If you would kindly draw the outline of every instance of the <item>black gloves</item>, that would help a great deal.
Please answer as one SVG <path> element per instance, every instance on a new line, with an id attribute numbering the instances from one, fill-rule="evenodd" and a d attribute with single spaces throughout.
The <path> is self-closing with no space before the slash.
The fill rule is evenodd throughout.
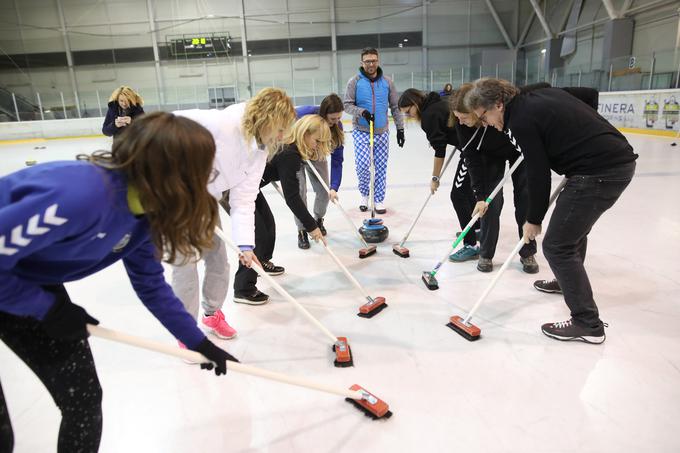
<path id="1" fill-rule="evenodd" d="M 374 115 L 367 110 L 364 110 L 361 114 L 362 117 L 368 122 L 374 122 Z"/>
<path id="2" fill-rule="evenodd" d="M 227 370 L 227 366 L 226 361 L 240 362 L 235 357 L 215 345 L 206 338 L 194 350 L 202 354 L 211 361 L 215 363 L 215 373 L 217 376 L 226 374 Z M 212 370 L 214 366 L 213 363 L 202 363 L 201 366 L 202 369 Z"/>
<path id="3" fill-rule="evenodd" d="M 81 307 L 72 303 L 68 294 L 63 285 L 44 285 L 43 289 L 55 295 L 56 301 L 42 320 L 42 325 L 46 333 L 52 338 L 64 340 L 79 340 L 87 338 L 89 334 L 85 325 L 89 324 L 97 325 L 100 322 L 91 316 Z"/>
<path id="4" fill-rule="evenodd" d="M 398 129 L 397 132 L 397 143 L 399 147 L 403 147 L 405 140 L 404 130 L 402 129 Z"/>

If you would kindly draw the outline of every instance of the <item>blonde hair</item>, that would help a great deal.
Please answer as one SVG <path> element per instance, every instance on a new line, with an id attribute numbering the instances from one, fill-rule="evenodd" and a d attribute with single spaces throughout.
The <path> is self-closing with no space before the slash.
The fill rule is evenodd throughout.
<path id="1" fill-rule="evenodd" d="M 143 98 L 136 92 L 128 86 L 121 86 L 113 91 L 109 100 L 109 102 L 113 101 L 117 103 L 120 96 L 124 96 L 132 106 L 133 105 L 143 106 Z"/>
<path id="2" fill-rule="evenodd" d="M 285 140 L 287 144 L 295 143 L 301 156 L 305 160 L 312 160 L 317 161 L 325 158 L 332 153 L 332 138 L 330 128 L 324 118 L 319 115 L 313 114 L 304 116 L 295 123 Z M 320 143 L 316 150 L 309 148 L 304 138 L 309 134 L 314 134 L 319 132 L 319 139 Z"/>
<path id="3" fill-rule="evenodd" d="M 457 122 L 457 119 L 454 112 L 464 113 L 470 115 L 474 120 L 477 126 L 481 125 L 481 123 L 473 110 L 466 102 L 466 98 L 468 94 L 473 88 L 473 83 L 463 83 L 458 89 L 454 91 L 450 97 L 450 114 L 448 124 L 449 127 L 454 127 Z"/>
<path id="4" fill-rule="evenodd" d="M 245 110 L 242 121 L 243 135 L 246 142 L 250 142 L 253 138 L 260 144 L 262 144 L 262 134 L 265 129 L 281 127 L 288 130 L 296 117 L 295 109 L 292 101 L 282 89 L 268 87 L 261 90 L 252 98 L 248 101 Z M 280 150 L 282 143 L 276 143 L 267 147 L 271 158 Z"/>

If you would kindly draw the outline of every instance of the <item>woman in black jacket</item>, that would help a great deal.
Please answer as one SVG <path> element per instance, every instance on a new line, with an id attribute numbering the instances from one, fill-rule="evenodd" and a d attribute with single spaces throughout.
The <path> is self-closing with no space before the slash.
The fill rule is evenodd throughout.
<path id="1" fill-rule="evenodd" d="M 109 136 L 114 136 L 121 132 L 136 117 L 144 113 L 142 97 L 131 88 L 127 86 L 122 86 L 113 91 L 108 103 L 108 109 L 102 129 L 103 134 Z"/>
<path id="2" fill-rule="evenodd" d="M 314 241 L 325 240 L 315 218 L 308 210 L 301 196 L 298 175 L 304 160 L 323 160 L 331 154 L 331 133 L 327 122 L 319 115 L 311 114 L 304 116 L 295 123 L 282 150 L 267 162 L 260 185 L 260 189 L 271 182 L 279 181 L 287 205 L 293 213 L 302 223 L 306 231 Z M 275 247 L 276 233 L 275 219 L 265 198 L 260 190 L 255 201 L 255 254 L 269 275 L 278 275 L 284 272 L 284 267 L 274 265 L 271 261 Z M 243 294 L 250 294 L 256 291 L 257 274 L 253 269 L 244 267 L 235 275 L 234 288 L 236 298 Z"/>
<path id="3" fill-rule="evenodd" d="M 489 205 L 484 201 L 502 179 L 506 170 L 506 162 L 508 168 L 512 166 L 520 155 L 503 133 L 489 127 L 483 129 L 473 140 L 464 156 L 469 170 L 472 188 L 477 202 L 473 214 L 478 212 L 483 216 L 481 220 L 480 254 L 477 269 L 482 272 L 491 272 L 493 268 L 492 260 L 495 254 L 500 228 L 500 215 L 504 203 L 503 190 L 499 192 Z M 460 142 L 468 142 L 481 124 L 476 116 L 464 103 L 465 95 L 472 89 L 472 84 L 463 84 L 451 98 L 451 111 L 457 120 L 456 129 Z M 515 215 L 519 235 L 521 239 L 523 225 L 526 220 L 527 200 L 527 183 L 525 163 L 523 161 L 512 175 Z M 536 249 L 536 242 L 532 241 L 521 248 L 519 253 L 524 272 L 532 274 L 539 272 L 539 267 L 535 259 Z"/>
<path id="4" fill-rule="evenodd" d="M 533 239 L 541 233 L 543 220 L 548 208 L 551 185 L 551 170 L 568 178 L 556 201 L 543 242 L 544 254 L 561 288 L 572 316 L 566 321 L 544 324 L 541 332 L 552 338 L 565 341 L 576 340 L 597 344 L 605 341 L 604 324 L 601 320 L 584 264 L 588 235 L 600 216 L 614 204 L 631 181 L 634 174 L 637 156 L 624 136 L 595 110 L 565 91 L 557 88 L 542 88 L 523 93 L 504 79 L 478 79 L 464 100 L 485 125 L 504 131 L 524 154 L 527 167 L 528 197 L 527 221 L 523 228 L 525 240 Z"/>
<path id="5" fill-rule="evenodd" d="M 435 193 L 440 184 L 439 177 L 445 160 L 447 143 L 460 149 L 458 138 L 455 130 L 449 122 L 450 116 L 449 103 L 438 94 L 434 92 L 428 94 L 413 88 L 409 88 L 402 93 L 398 102 L 402 114 L 417 119 L 435 153 L 430 187 L 431 193 Z M 461 155 L 455 174 L 450 197 L 461 227 L 464 228 L 470 220 L 475 203 L 475 199 L 471 186 L 467 168 Z M 479 250 L 475 231 L 480 227 L 476 224 L 464 238 L 464 247 L 450 257 L 451 261 L 460 262 L 478 258 Z"/>

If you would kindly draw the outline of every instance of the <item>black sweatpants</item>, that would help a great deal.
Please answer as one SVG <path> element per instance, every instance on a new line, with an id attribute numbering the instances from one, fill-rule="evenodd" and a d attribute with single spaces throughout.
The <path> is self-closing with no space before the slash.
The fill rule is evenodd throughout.
<path id="1" fill-rule="evenodd" d="M 500 190 L 490 204 L 487 212 L 481 219 L 480 257 L 490 259 L 494 257 L 498 240 L 500 228 L 500 216 L 504 203 L 503 190 Z M 527 179 L 525 162 L 522 162 L 511 176 L 513 184 L 513 194 L 515 210 L 515 218 L 518 229 L 518 240 L 523 237 L 523 226 L 526 220 L 528 197 Z M 509 169 L 519 157 L 517 153 L 513 158 L 508 159 L 496 157 L 482 156 L 485 183 L 484 194 L 490 194 L 502 179 L 506 170 L 506 161 Z M 524 258 L 536 254 L 537 249 L 536 241 L 532 240 L 529 244 L 525 244 L 519 251 L 520 256 Z"/>
<path id="2" fill-rule="evenodd" d="M 268 261 L 272 259 L 276 237 L 276 232 L 275 221 L 271 210 L 261 190 L 257 196 L 255 203 L 255 248 L 253 251 L 260 262 Z M 234 279 L 234 295 L 248 295 L 254 293 L 256 289 L 257 275 L 256 271 L 239 263 L 239 266 Z"/>
<path id="3" fill-rule="evenodd" d="M 57 449 L 58 453 L 93 452 L 98 451 L 102 430 L 102 392 L 89 345 L 87 340 L 59 340 L 49 337 L 42 328 L 40 322 L 32 318 L 15 316 L 0 311 L 0 339 L 32 370 L 45 386 L 62 413 Z M 10 452 L 13 444 L 13 434 L 5 399 L 0 387 L 0 452 Z"/>
<path id="4" fill-rule="evenodd" d="M 467 224 L 471 219 L 476 201 L 471 185 L 469 173 L 463 159 L 461 157 L 457 167 L 450 196 L 454 210 L 458 218 L 461 229 L 464 229 Z M 464 238 L 464 245 L 476 246 L 477 241 L 475 230 L 480 228 L 479 220 L 469 231 Z"/>

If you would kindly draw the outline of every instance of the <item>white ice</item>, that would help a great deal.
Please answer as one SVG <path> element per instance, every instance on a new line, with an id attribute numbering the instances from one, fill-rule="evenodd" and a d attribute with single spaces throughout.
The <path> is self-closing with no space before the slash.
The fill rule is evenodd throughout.
<path id="1" fill-rule="evenodd" d="M 356 367 L 335 369 L 328 339 L 261 279 L 258 287 L 272 296 L 270 304 L 255 307 L 233 304 L 231 290 L 223 310 L 240 335 L 232 341 L 215 340 L 245 363 L 342 387 L 358 383 L 388 402 L 395 415 L 387 421 L 372 421 L 338 397 L 234 373 L 220 378 L 176 359 L 93 338 L 91 343 L 104 392 L 102 452 L 177 452 L 202 451 L 314 453 L 359 452 L 562 452 L 680 452 L 680 303 L 680 207 L 680 147 L 670 147 L 672 139 L 628 136 L 639 156 L 636 176 L 617 204 L 600 219 L 590 236 L 587 266 L 603 321 L 609 323 L 606 342 L 600 346 L 553 341 L 540 333 L 540 324 L 570 317 L 562 296 L 542 294 L 532 288 L 533 280 L 552 277 L 546 262 L 539 252 L 540 274 L 525 275 L 516 259 L 472 320 L 482 329 L 482 339 L 472 344 L 445 326 L 451 314 L 465 315 L 495 274 L 478 273 L 474 263 L 446 263 L 438 275 L 440 290 L 428 291 L 420 280 L 421 271 L 430 270 L 444 254 L 459 229 L 449 199 L 455 161 L 407 243 L 412 257 L 404 260 L 391 253 L 392 244 L 399 241 L 427 195 L 433 155 L 418 126 L 407 127 L 405 149 L 399 149 L 392 134 L 385 221 L 391 232 L 374 257 L 358 260 L 358 242 L 335 207 L 330 206 L 326 219 L 330 246 L 372 296 L 385 296 L 390 307 L 371 320 L 355 316 L 363 300 L 318 243 L 305 252 L 297 248 L 293 217 L 273 188 L 264 189 L 277 221 L 277 244 L 274 261 L 287 269 L 277 280 L 335 335 L 349 337 Z M 0 343 L 0 375 L 14 426 L 17 453 L 55 450 L 59 414 L 48 393 L 28 368 Z M 106 327 L 173 344 L 173 338 L 145 309 L 132 290 L 120 264 L 68 286 L 71 295 Z M 106 139 L 74 139 L 0 146 L 0 175 L 22 168 L 26 160 L 49 161 L 110 146 Z M 348 133 L 341 201 L 357 224 L 361 223 L 351 140 Z M 518 239 L 512 211 L 511 183 L 506 185 L 500 242 L 494 262 L 496 272 Z"/>

